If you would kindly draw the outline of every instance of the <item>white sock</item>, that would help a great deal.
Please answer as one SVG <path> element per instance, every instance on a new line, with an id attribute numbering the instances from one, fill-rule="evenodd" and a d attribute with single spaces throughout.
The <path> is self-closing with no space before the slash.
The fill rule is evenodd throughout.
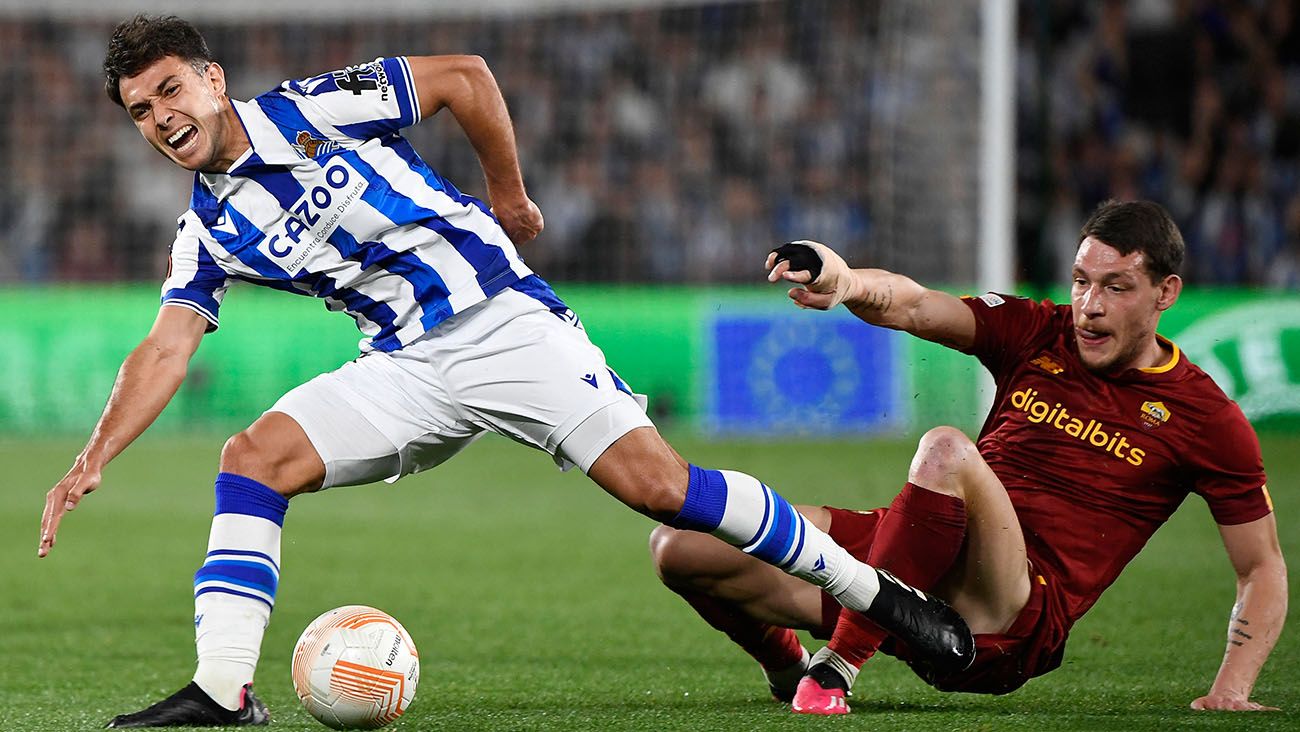
<path id="1" fill-rule="evenodd" d="M 812 656 L 810 665 L 825 664 L 832 668 L 846 680 L 847 689 L 851 690 L 855 682 L 859 669 L 855 667 L 837 653 L 828 647 L 824 647 Z"/>
<path id="2" fill-rule="evenodd" d="M 844 607 L 860 612 L 865 612 L 872 604 L 879 591 L 879 578 L 874 568 L 851 557 L 846 553 L 847 560 L 854 564 L 855 574 L 840 585 L 840 589 L 836 590 L 827 589 Z"/>
<path id="3" fill-rule="evenodd" d="M 850 609 L 864 612 L 875 598 L 879 585 L 875 571 L 855 558 L 795 510 L 785 499 L 751 476 L 735 471 L 706 470 L 692 465 L 685 504 L 671 526 L 709 533 L 793 575 L 824 588 Z"/>
<path id="4" fill-rule="evenodd" d="M 269 617 L 269 607 L 264 613 L 244 602 L 229 602 L 226 596 L 213 593 L 196 598 L 196 644 L 198 663 L 193 679 L 218 704 L 232 711 L 240 709 L 242 689 L 244 685 L 252 682 L 260 650 L 260 645 Z"/>
<path id="5" fill-rule="evenodd" d="M 242 700 L 242 686 L 252 682 L 260 651 L 260 645 L 273 608 L 279 575 L 281 525 L 288 501 L 266 486 L 244 477 L 222 472 L 216 482 L 217 500 L 205 562 L 194 577 L 196 646 L 198 662 L 194 680 L 216 702 L 227 709 L 238 710 Z"/>

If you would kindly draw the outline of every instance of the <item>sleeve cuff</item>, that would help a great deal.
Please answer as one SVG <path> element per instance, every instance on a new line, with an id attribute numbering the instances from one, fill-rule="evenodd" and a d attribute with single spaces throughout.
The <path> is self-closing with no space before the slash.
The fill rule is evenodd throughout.
<path id="1" fill-rule="evenodd" d="M 187 308 L 201 315 L 209 323 L 204 333 L 209 333 L 213 332 L 219 328 L 219 321 L 216 315 L 194 302 L 188 300 L 178 299 L 168 299 L 161 304 L 164 306 L 175 306 Z"/>

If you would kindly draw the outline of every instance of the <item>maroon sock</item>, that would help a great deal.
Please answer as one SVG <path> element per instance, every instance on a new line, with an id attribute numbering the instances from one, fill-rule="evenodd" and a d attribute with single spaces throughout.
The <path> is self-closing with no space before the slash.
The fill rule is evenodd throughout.
<path id="1" fill-rule="evenodd" d="M 785 669 L 802 660 L 804 650 L 794 630 L 756 620 L 728 603 L 704 594 L 691 592 L 678 592 L 713 628 L 724 633 L 770 672 Z"/>
<path id="2" fill-rule="evenodd" d="M 963 544 L 966 525 L 966 509 L 963 499 L 922 488 L 909 482 L 897 496 L 880 522 L 866 560 L 871 566 L 887 571 L 917 589 L 930 590 L 953 564 Z M 857 612 L 843 611 L 840 615 L 828 647 L 859 668 L 876 650 L 887 636 L 883 630 Z"/>

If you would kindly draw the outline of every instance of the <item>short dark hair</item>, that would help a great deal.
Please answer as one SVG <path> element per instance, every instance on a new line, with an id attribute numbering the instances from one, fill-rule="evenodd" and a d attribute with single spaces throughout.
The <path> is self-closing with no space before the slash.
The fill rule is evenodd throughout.
<path id="1" fill-rule="evenodd" d="M 1169 275 L 1179 275 L 1184 257 L 1185 245 L 1179 229 L 1166 209 L 1159 204 L 1149 201 L 1122 202 L 1108 199 L 1099 206 L 1080 230 L 1079 245 L 1090 236 L 1128 256 L 1135 251 L 1142 252 L 1148 274 L 1153 282 L 1159 282 Z"/>
<path id="2" fill-rule="evenodd" d="M 200 75 L 214 59 L 203 37 L 191 23 L 175 16 L 151 16 L 140 14 L 117 25 L 110 40 L 104 62 L 106 93 L 115 104 L 125 107 L 119 88 L 120 78 L 135 76 L 151 64 L 164 57 L 174 56 L 189 63 Z"/>

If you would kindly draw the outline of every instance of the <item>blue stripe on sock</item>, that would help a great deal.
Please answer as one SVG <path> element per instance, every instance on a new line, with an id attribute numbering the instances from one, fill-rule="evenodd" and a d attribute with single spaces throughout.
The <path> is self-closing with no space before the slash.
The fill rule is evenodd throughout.
<path id="1" fill-rule="evenodd" d="M 194 584 L 197 591 L 202 584 L 215 582 L 242 587 L 251 590 L 263 593 L 274 600 L 274 588 L 268 586 L 260 582 L 243 580 L 224 575 L 217 575 L 201 577 L 196 573 Z M 202 592 L 196 591 L 195 596 L 197 597 Z"/>
<path id="2" fill-rule="evenodd" d="M 769 530 L 769 521 L 772 517 L 772 502 L 767 489 L 760 484 L 760 494 L 764 501 L 764 512 L 756 533 L 740 547 L 743 551 L 750 552 L 753 545 L 759 541 Z"/>
<path id="3" fill-rule="evenodd" d="M 798 538 L 796 544 L 795 550 L 789 556 L 788 560 L 781 564 L 779 568 L 786 570 L 792 567 L 802 552 L 806 536 L 806 518 L 797 515 L 796 525 Z"/>
<path id="4" fill-rule="evenodd" d="M 278 577 L 275 572 L 265 565 L 248 562 L 226 561 L 207 562 L 195 574 L 194 579 L 195 585 L 208 581 L 220 581 L 232 583 L 262 591 L 271 597 L 275 596 L 278 583 Z"/>
<path id="5" fill-rule="evenodd" d="M 229 588 L 221 587 L 206 587 L 195 592 L 195 597 L 209 593 L 219 593 L 237 596 L 255 600 L 264 604 L 273 609 L 274 605 L 263 597 L 254 594 L 241 592 Z"/>
<path id="6" fill-rule="evenodd" d="M 272 565 L 277 573 L 280 571 L 278 564 L 271 556 L 261 552 L 246 550 L 222 549 L 210 551 L 206 554 L 208 558 L 221 555 L 244 556 L 255 557 L 264 559 Z"/>
<path id="7" fill-rule="evenodd" d="M 678 515 L 668 522 L 671 527 L 710 533 L 717 529 L 723 517 L 726 507 L 728 486 L 725 479 L 719 471 L 703 469 L 694 465 L 689 465 L 689 482 L 683 506 Z"/>
<path id="8" fill-rule="evenodd" d="M 255 480 L 235 474 L 223 472 L 218 475 L 215 483 L 216 503 L 215 515 L 230 513 L 255 516 L 271 521 L 282 527 L 284 518 L 288 505 L 288 500 L 274 490 Z"/>
<path id="9" fill-rule="evenodd" d="M 772 527 L 757 545 L 747 552 L 771 564 L 778 564 L 784 561 L 794 543 L 799 517 L 791 505 L 783 498 L 764 486 L 764 494 L 773 510 Z"/>

